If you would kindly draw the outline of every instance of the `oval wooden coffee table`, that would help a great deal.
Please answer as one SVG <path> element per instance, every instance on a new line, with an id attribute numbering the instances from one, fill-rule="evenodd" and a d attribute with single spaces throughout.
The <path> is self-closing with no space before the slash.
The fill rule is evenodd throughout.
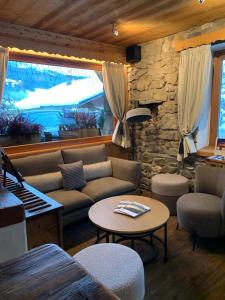
<path id="1" fill-rule="evenodd" d="M 97 228 L 97 243 L 104 237 L 100 237 L 100 230 L 105 231 L 106 242 L 109 242 L 109 235 L 112 234 L 112 242 L 118 242 L 126 239 L 130 239 L 132 247 L 133 247 L 134 240 L 141 240 L 147 243 L 153 247 L 153 239 L 157 240 L 164 246 L 164 261 L 167 262 L 167 222 L 169 218 L 169 210 L 164 204 L 151 198 L 133 195 L 125 195 L 108 198 L 100 201 L 92 206 L 89 211 L 89 217 L 91 221 Z M 143 204 L 149 206 L 151 210 L 138 217 L 134 218 L 122 214 L 114 213 L 114 210 L 120 201 L 135 201 Z M 162 239 L 155 235 L 154 232 L 163 227 L 164 229 L 164 238 Z M 115 236 L 121 237 L 115 241 Z"/>

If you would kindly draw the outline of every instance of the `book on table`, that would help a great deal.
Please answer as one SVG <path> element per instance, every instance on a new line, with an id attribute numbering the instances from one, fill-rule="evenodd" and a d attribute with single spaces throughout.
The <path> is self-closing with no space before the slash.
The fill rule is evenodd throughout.
<path id="1" fill-rule="evenodd" d="M 116 213 L 122 214 L 130 216 L 134 218 L 139 216 L 149 211 L 150 211 L 151 208 L 147 206 L 137 202 L 131 201 L 120 201 L 119 203 L 114 210 L 115 214 Z"/>

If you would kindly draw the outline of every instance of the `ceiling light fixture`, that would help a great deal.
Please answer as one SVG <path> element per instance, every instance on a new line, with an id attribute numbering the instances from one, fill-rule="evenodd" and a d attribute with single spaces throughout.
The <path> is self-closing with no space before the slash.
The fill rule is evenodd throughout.
<path id="1" fill-rule="evenodd" d="M 201 4 L 203 4 L 205 0 L 199 0 L 197 1 Z"/>
<path id="2" fill-rule="evenodd" d="M 117 27 L 117 23 L 113 23 L 112 26 L 112 34 L 116 36 L 120 35 L 119 34 L 118 28 Z"/>

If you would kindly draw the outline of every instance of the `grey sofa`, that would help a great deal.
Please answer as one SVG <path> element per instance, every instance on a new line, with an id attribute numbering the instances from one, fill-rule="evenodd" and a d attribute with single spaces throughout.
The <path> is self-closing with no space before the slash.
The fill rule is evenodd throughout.
<path id="1" fill-rule="evenodd" d="M 217 237 L 225 235 L 225 169 L 221 168 L 206 166 L 198 166 L 196 169 L 195 188 L 194 193 L 185 194 L 178 199 L 177 204 L 177 217 L 179 226 L 193 234 L 193 251 L 195 248 L 195 242 L 196 236 L 205 237 Z"/>
<path id="2" fill-rule="evenodd" d="M 97 201 L 113 196 L 125 194 L 139 194 L 140 167 L 140 163 L 113 157 L 107 157 L 105 145 L 100 145 L 96 146 L 76 149 L 68 149 L 49 153 L 30 156 L 13 160 L 14 165 L 28 183 L 50 197 L 64 205 L 63 216 L 64 225 L 71 223 L 86 217 L 90 206 L 94 204 Z M 59 164 L 66 164 L 75 162 L 81 160 L 82 160 L 84 165 L 97 163 L 109 160 L 111 161 L 112 171 L 112 175 L 106 177 L 98 178 L 88 181 L 86 185 L 80 190 L 64 190 L 62 184 L 62 176 L 59 170 Z"/>

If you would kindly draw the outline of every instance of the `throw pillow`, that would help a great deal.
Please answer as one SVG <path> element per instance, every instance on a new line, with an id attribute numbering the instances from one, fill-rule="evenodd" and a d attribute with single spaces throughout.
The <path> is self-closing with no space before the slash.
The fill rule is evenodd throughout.
<path id="1" fill-rule="evenodd" d="M 59 167 L 63 177 L 63 188 L 66 190 L 70 190 L 77 189 L 81 188 L 86 185 L 86 181 L 84 176 L 83 163 L 82 161 L 79 161 L 74 163 L 68 164 L 60 164 Z"/>
<path id="2" fill-rule="evenodd" d="M 88 165 L 84 165 L 84 172 L 85 178 L 87 181 L 92 180 L 97 178 L 108 177 L 112 176 L 112 170 L 111 161 L 103 161 L 105 162 L 101 162 L 93 164 Z"/>

